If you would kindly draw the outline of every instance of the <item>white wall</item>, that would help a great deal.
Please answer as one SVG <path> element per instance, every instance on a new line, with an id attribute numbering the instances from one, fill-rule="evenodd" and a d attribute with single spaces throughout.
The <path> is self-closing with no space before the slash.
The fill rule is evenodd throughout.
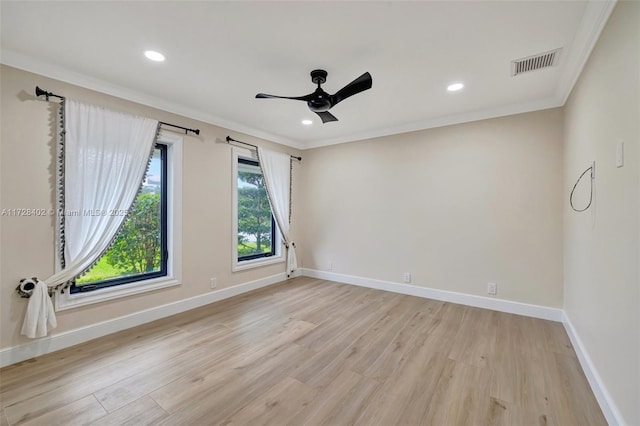
<path id="1" fill-rule="evenodd" d="M 565 310 L 621 416 L 626 424 L 640 425 L 640 225 L 640 193 L 639 153 L 640 125 L 640 3 L 622 1 L 616 6 L 565 108 L 564 181 L 564 198 Z M 595 200 L 591 209 L 583 213 L 572 212 L 567 201 L 569 193 L 579 174 L 596 160 Z M 625 141 L 625 165 L 620 169 L 615 167 L 615 146 L 620 139 Z"/>
<path id="2" fill-rule="evenodd" d="M 542 111 L 320 148 L 306 151 L 301 176 L 304 189 L 301 216 L 304 220 L 302 253 L 305 268 L 326 270 L 331 261 L 333 272 L 394 282 L 403 282 L 403 272 L 412 272 L 412 284 L 474 295 L 486 295 L 487 282 L 497 282 L 499 298 L 551 307 L 562 307 L 562 137 L 563 115 L 561 108 Z"/>
<path id="3" fill-rule="evenodd" d="M 223 141 L 228 134 L 237 139 L 261 144 L 272 149 L 301 155 L 299 151 L 200 122 L 2 65 L 0 69 L 1 85 L 1 122 L 0 209 L 33 208 L 54 208 L 55 148 L 53 140 L 55 115 L 53 105 L 35 98 L 33 92 L 36 85 L 68 97 L 201 130 L 201 136 L 185 135 L 183 150 L 183 243 L 182 248 L 183 282 L 181 286 L 151 292 L 57 313 L 59 327 L 52 331 L 54 335 L 211 292 L 210 277 L 217 277 L 217 288 L 221 289 L 285 272 L 284 263 L 235 273 L 231 272 L 232 253 L 231 208 L 231 148 Z M 48 277 L 54 271 L 54 222 L 52 217 L 20 217 L 2 216 L 0 232 L 0 350 L 30 341 L 19 334 L 27 300 L 19 298 L 14 291 L 19 279 L 28 276 Z M 296 205 L 298 185 L 294 185 L 294 216 L 298 210 Z M 294 166 L 294 179 L 299 167 Z"/>

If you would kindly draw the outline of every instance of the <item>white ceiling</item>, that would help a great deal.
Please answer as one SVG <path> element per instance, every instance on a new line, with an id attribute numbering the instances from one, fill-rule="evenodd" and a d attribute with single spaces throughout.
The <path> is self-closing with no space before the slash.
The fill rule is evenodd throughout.
<path id="1" fill-rule="evenodd" d="M 614 5 L 612 1 L 538 1 L 336 2 L 198 2 L 176 1 L 154 2 L 1 2 L 1 59 L 3 63 L 295 147 L 306 148 L 558 106 L 565 101 Z M 254 99 L 256 92 L 299 97 L 315 90 L 308 73 L 317 67 L 328 70 L 328 80 L 322 87 L 331 94 L 366 71 L 373 76 L 373 88 L 340 103 L 330 111 L 341 121 L 324 124 L 301 101 Z M 510 61 L 562 47 L 558 66 L 514 77 L 510 77 Z M 152 63 L 142 56 L 146 49 L 160 50 L 168 59 L 162 63 Z M 448 83 L 463 81 L 466 88 L 453 94 L 446 91 Z M 312 118 L 313 126 L 302 126 L 301 119 Z"/>

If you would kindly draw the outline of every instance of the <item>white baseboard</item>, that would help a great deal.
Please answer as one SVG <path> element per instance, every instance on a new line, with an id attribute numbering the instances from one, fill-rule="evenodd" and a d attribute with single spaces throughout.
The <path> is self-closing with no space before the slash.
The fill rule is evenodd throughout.
<path id="1" fill-rule="evenodd" d="M 0 350 L 0 368 L 38 356 L 59 350 L 123 330 L 193 309 L 286 280 L 287 276 L 284 272 L 282 273 L 185 299 L 113 319 L 38 339 L 24 344 Z M 299 276 L 301 272 L 297 271 L 292 276 Z"/>
<path id="2" fill-rule="evenodd" d="M 559 322 L 563 321 L 563 311 L 560 309 L 505 300 L 472 295 L 412 285 L 336 273 L 304 268 L 301 275 L 305 276 L 376 289 L 409 295 L 471 306 L 527 316 L 537 318 Z"/>
<path id="3" fill-rule="evenodd" d="M 622 416 L 605 386 L 599 374 L 575 328 L 566 313 L 564 311 L 563 320 L 564 327 L 570 339 L 586 377 L 606 419 L 609 425 L 624 425 L 625 423 Z"/>

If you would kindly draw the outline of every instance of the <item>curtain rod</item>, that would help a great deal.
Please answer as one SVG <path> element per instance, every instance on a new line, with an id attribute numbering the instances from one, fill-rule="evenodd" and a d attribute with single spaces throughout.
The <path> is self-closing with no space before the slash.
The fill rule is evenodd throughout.
<path id="1" fill-rule="evenodd" d="M 49 97 L 54 97 L 63 101 L 67 98 L 44 90 L 37 86 L 36 85 L 35 91 L 36 97 L 45 96 L 46 101 L 50 101 Z M 199 136 L 201 130 L 197 129 L 193 129 L 180 126 L 165 122 L 160 121 L 159 124 L 176 128 L 184 130 L 187 135 L 189 131 Z"/>
<path id="2" fill-rule="evenodd" d="M 194 129 L 188 128 L 181 126 L 176 125 L 165 122 L 160 121 L 159 123 L 162 125 L 168 126 L 181 129 L 185 131 L 185 134 L 188 134 L 188 132 L 192 132 L 197 135 L 201 134 L 199 129 Z"/>
<path id="3" fill-rule="evenodd" d="M 229 145 L 230 142 L 234 142 L 249 146 L 257 150 L 258 147 L 255 145 L 241 141 L 234 139 L 229 136 L 226 137 L 226 141 Z M 291 158 L 300 161 L 302 161 L 302 157 L 300 156 L 298 156 L 290 155 Z"/>

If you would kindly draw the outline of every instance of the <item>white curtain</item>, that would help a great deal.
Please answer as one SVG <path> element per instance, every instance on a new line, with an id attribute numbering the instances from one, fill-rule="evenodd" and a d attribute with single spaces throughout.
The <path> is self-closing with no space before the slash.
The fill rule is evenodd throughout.
<path id="1" fill-rule="evenodd" d="M 135 116 L 71 100 L 66 100 L 64 114 L 65 131 L 63 155 L 64 167 L 60 169 L 63 174 L 64 220 L 62 232 L 64 239 L 64 268 L 45 280 L 38 282 L 29 303 L 21 333 L 31 338 L 47 336 L 47 323 L 54 328 L 57 324 L 50 297 L 41 297 L 50 290 L 59 289 L 91 267 L 108 248 L 114 239 L 138 193 L 154 148 L 159 121 Z"/>
<path id="2" fill-rule="evenodd" d="M 286 271 L 288 277 L 297 269 L 297 262 L 295 250 L 295 243 L 292 241 L 290 233 L 290 207 L 291 163 L 291 159 L 290 155 L 280 153 L 271 151 L 258 147 L 258 152 L 259 162 L 263 175 L 272 211 L 279 228 L 287 250 L 287 260 Z"/>

